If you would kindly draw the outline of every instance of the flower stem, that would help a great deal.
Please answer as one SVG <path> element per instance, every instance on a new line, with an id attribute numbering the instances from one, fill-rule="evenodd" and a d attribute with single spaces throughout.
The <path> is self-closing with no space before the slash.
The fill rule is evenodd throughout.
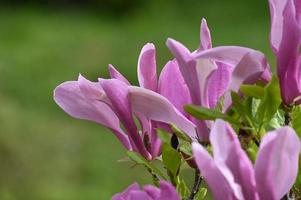
<path id="1" fill-rule="evenodd" d="M 199 170 L 195 170 L 195 178 L 193 187 L 190 195 L 188 200 L 193 200 L 195 196 L 198 192 L 201 184 L 202 182 L 202 176 L 201 178 Z"/>

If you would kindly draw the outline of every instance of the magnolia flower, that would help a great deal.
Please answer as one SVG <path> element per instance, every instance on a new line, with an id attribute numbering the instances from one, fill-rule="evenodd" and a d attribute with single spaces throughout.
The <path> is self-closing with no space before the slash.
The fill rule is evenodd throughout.
<path id="1" fill-rule="evenodd" d="M 194 156 L 198 167 L 200 171 L 211 191 L 214 199 L 233 200 L 279 200 L 287 193 L 294 184 L 298 171 L 298 161 L 300 150 L 300 141 L 294 130 L 289 127 L 284 127 L 266 134 L 262 139 L 258 153 L 256 162 L 254 167 L 245 152 L 241 147 L 237 136 L 230 126 L 225 122 L 221 120 L 217 120 L 213 126 L 210 135 L 210 141 L 212 145 L 213 155 L 213 159 L 210 155 L 199 143 L 193 143 L 192 147 Z"/>
<path id="2" fill-rule="evenodd" d="M 301 34 L 301 2 L 298 0 L 269 0 L 270 9 L 271 15 L 271 26 L 270 41 L 273 51 L 276 56 L 277 62 L 277 72 L 279 77 L 281 89 L 282 98 L 284 102 L 288 105 L 294 103 L 294 101 L 301 102 L 301 101 L 297 99 L 301 94 L 301 58 L 300 54 Z"/>
<path id="3" fill-rule="evenodd" d="M 261 52 L 247 48 L 234 46 L 224 46 L 213 48 L 209 29 L 205 20 L 203 18 L 201 26 L 201 32 L 200 47 L 192 53 L 184 46 L 180 43 L 172 39 L 167 39 L 167 45 L 179 63 L 180 70 L 188 87 L 191 98 L 194 105 L 198 105 L 209 108 L 214 108 L 221 97 L 225 95 L 224 110 L 226 110 L 231 104 L 230 91 L 238 92 L 241 84 L 244 83 L 253 83 L 261 79 L 262 80 L 267 82 L 271 77 L 270 69 L 265 57 Z M 205 122 L 195 122 L 198 128 L 198 135 L 200 139 L 208 140 L 209 132 Z"/>
<path id="4" fill-rule="evenodd" d="M 124 77 L 111 65 L 109 65 L 109 71 L 112 79 L 101 79 L 97 82 L 91 82 L 80 75 L 77 81 L 68 81 L 58 86 L 54 92 L 54 98 L 57 104 L 67 113 L 73 117 L 93 121 L 103 125 L 112 131 L 124 146 L 128 150 L 137 152 L 149 160 L 157 157 L 160 153 L 161 142 L 156 133 L 156 127 L 162 127 L 166 128 L 167 124 L 175 124 L 184 131 L 191 137 L 196 137 L 195 125 L 189 121 L 183 110 L 182 105 L 190 103 L 187 86 L 186 86 L 175 61 L 171 61 L 167 63 L 162 72 L 158 82 L 157 79 L 156 70 L 155 49 L 152 44 L 148 44 L 143 47 L 138 62 L 138 79 L 141 87 L 131 86 L 128 80 Z M 138 118 L 138 123 L 134 120 Z M 178 95 L 178 92 L 183 95 Z"/>
<path id="5" fill-rule="evenodd" d="M 165 181 L 160 181 L 160 187 L 158 188 L 151 185 L 147 185 L 142 188 L 144 189 L 141 189 L 139 185 L 135 183 L 131 185 L 124 191 L 113 196 L 111 200 L 180 200 L 180 198 L 177 193 L 174 187 L 169 183 Z"/>

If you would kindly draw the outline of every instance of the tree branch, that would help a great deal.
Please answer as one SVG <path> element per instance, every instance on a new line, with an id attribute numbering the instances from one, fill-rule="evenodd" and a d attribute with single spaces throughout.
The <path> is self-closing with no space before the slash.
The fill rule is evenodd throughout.
<path id="1" fill-rule="evenodd" d="M 193 200 L 195 196 L 198 192 L 201 184 L 202 182 L 202 177 L 200 175 L 199 169 L 198 171 L 196 168 L 195 173 L 195 178 L 193 187 L 190 195 L 188 200 Z"/>

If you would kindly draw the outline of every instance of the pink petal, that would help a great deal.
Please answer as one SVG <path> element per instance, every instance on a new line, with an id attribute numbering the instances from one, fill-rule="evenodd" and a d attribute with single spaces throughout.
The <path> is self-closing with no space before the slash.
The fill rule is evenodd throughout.
<path id="1" fill-rule="evenodd" d="M 232 68 L 224 64 L 220 63 L 218 63 L 218 69 L 214 70 L 209 76 L 207 80 L 206 90 L 205 97 L 209 108 L 215 108 L 217 104 L 220 99 L 224 94 L 228 88 L 229 86 L 231 76 L 232 72 Z"/>
<path id="2" fill-rule="evenodd" d="M 168 47 L 173 54 L 177 60 L 181 73 L 189 90 L 190 95 L 192 103 L 196 105 L 203 105 L 204 102 L 202 102 L 204 93 L 201 93 L 201 89 L 205 88 L 203 84 L 202 88 L 200 85 L 199 76 L 199 74 L 202 74 L 202 70 L 199 67 L 199 71 L 197 68 L 197 64 L 195 60 L 193 60 L 193 58 L 189 50 L 184 46 L 180 43 L 172 39 L 168 39 L 166 43 Z M 205 121 L 201 121 L 193 119 L 193 122 L 196 124 L 197 128 L 198 138 L 201 140 L 208 140 L 209 134 Z"/>
<path id="3" fill-rule="evenodd" d="M 159 80 L 159 83 L 158 92 L 169 100 L 181 113 L 185 115 L 186 114 L 183 107 L 187 104 L 191 104 L 190 96 L 187 85 L 186 84 L 182 76 L 177 63 L 176 61 L 169 61 L 165 66 L 161 72 Z"/>
<path id="4" fill-rule="evenodd" d="M 174 124 L 181 129 L 186 133 L 192 138 L 196 138 L 196 126 L 192 123 L 177 110 L 166 98 L 152 91 L 142 88 L 131 86 L 130 85 L 129 89 L 132 108 L 135 113 L 139 113 L 149 118 L 149 119 L 170 124 Z"/>
<path id="5" fill-rule="evenodd" d="M 130 194 L 131 191 L 139 191 L 140 189 L 140 185 L 139 187 L 138 183 L 134 183 L 131 185 L 122 192 L 120 193 L 115 194 L 111 199 L 112 200 L 123 200 L 128 198 Z"/>
<path id="6" fill-rule="evenodd" d="M 299 79 L 299 75 L 301 66 L 298 62 L 299 56 L 299 50 L 301 42 L 301 25 L 298 21 L 299 15 L 296 15 L 296 9 L 300 10 L 299 9 L 299 3 L 297 8 L 292 0 L 287 1 L 287 0 L 282 1 L 274 0 L 270 2 L 272 18 L 271 43 L 272 46 L 277 58 L 277 73 L 279 77 L 280 81 L 281 91 L 282 97 L 285 103 L 289 104 L 293 103 L 294 99 L 301 94 L 301 84 Z M 282 20 L 279 23 L 278 20 Z"/>
<path id="7" fill-rule="evenodd" d="M 99 79 L 99 81 L 106 94 L 110 100 L 112 105 L 112 108 L 122 122 L 129 136 L 130 141 L 134 149 L 135 150 L 142 154 L 145 158 L 150 159 L 150 155 L 146 150 L 143 144 L 143 142 L 139 134 L 135 123 L 133 117 L 132 113 L 131 104 L 129 100 L 129 90 L 127 85 L 121 81 L 120 81 L 116 79 Z"/>
<path id="8" fill-rule="evenodd" d="M 138 80 L 141 87 L 155 91 L 157 90 L 157 82 L 156 63 L 156 52 L 155 47 L 153 44 L 149 43 L 142 48 L 138 61 Z"/>
<path id="9" fill-rule="evenodd" d="M 201 173 L 209 187 L 210 190 L 215 200 L 216 199 L 230 200 L 234 200 L 236 199 L 232 189 L 230 185 L 227 180 L 222 173 L 215 162 L 204 148 L 204 147 L 199 144 L 194 142 L 192 145 L 192 148 L 193 154 L 195 158 L 196 163 Z"/>
<path id="10" fill-rule="evenodd" d="M 200 92 L 199 81 L 197 75 L 196 62 L 194 61 L 192 56 L 189 50 L 184 46 L 180 43 L 172 39 L 168 39 L 166 43 L 168 47 L 173 54 L 175 58 L 176 58 L 179 65 L 180 70 L 185 81 L 189 89 L 192 101 L 194 104 L 199 105 L 201 104 L 201 96 Z"/>
<path id="11" fill-rule="evenodd" d="M 259 193 L 261 199 L 272 199 L 277 200 L 282 198 L 290 189 L 293 185 L 295 181 L 298 171 L 298 161 L 301 148 L 299 139 L 295 132 L 292 128 L 288 127 L 284 127 L 277 130 L 270 132 L 263 137 L 257 157 L 255 168 L 255 173 L 257 185 L 257 189 Z"/>
<path id="12" fill-rule="evenodd" d="M 211 59 L 215 61 L 221 62 L 227 64 L 236 66 L 246 54 L 250 52 L 254 52 L 255 50 L 243 47 L 235 46 L 219 46 L 221 47 L 217 47 L 202 51 L 194 54 L 194 57 L 196 60 L 201 59 Z"/>
<path id="13" fill-rule="evenodd" d="M 127 199 L 125 200 L 153 200 L 146 192 L 142 191 L 131 191 Z M 119 200 L 123 200 L 125 199 L 121 199 Z"/>
<path id="14" fill-rule="evenodd" d="M 267 71 L 265 70 L 270 68 L 265 57 L 263 54 L 257 51 L 252 51 L 244 55 L 240 61 L 236 66 L 233 71 L 230 85 L 230 90 L 232 90 L 236 92 L 238 92 L 241 84 L 246 82 L 251 83 L 253 83 L 261 79 L 263 73 Z"/>
<path id="15" fill-rule="evenodd" d="M 109 64 L 108 69 L 109 69 L 110 77 L 116 79 L 117 79 L 123 82 L 128 85 L 130 85 L 129 81 L 116 69 L 113 65 Z"/>
<path id="16" fill-rule="evenodd" d="M 112 130 L 125 147 L 130 150 L 132 149 L 127 136 L 123 132 L 120 128 L 120 124 L 119 120 L 115 114 L 107 104 L 95 99 L 101 94 L 101 90 L 95 90 L 95 93 L 92 92 L 95 85 L 94 84 L 83 87 L 87 89 L 86 93 L 81 90 L 79 86 L 79 82 L 75 81 L 68 81 L 58 86 L 54 91 L 54 99 L 57 104 L 67 113 L 74 118 L 83 119 L 96 122 L 103 125 Z M 87 90 L 90 88 L 92 90 Z M 86 97 L 91 96 L 88 98 Z"/>
<path id="17" fill-rule="evenodd" d="M 155 199 L 158 200 L 180 200 L 180 198 L 174 186 L 169 183 L 169 182 L 162 180 L 160 182 L 160 190 L 161 190 L 159 198 Z"/>
<path id="18" fill-rule="evenodd" d="M 200 46 L 199 50 L 204 50 L 212 48 L 211 35 L 210 31 L 208 27 L 206 19 L 203 18 L 201 23 L 200 38 Z"/>
<path id="19" fill-rule="evenodd" d="M 216 120 L 211 130 L 210 137 L 211 144 L 213 149 L 214 158 L 219 168 L 226 178 L 235 192 L 238 199 L 254 200 L 258 199 L 256 191 L 256 185 L 253 167 L 251 162 L 243 149 L 241 148 L 240 143 L 234 131 L 229 124 L 221 120 Z"/>

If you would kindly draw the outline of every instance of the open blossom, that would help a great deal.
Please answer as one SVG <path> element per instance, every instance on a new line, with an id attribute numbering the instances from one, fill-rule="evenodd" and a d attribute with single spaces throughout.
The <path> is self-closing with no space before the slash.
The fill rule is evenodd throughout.
<path id="1" fill-rule="evenodd" d="M 299 139 L 294 130 L 289 127 L 284 127 L 266 134 L 262 139 L 258 153 L 256 162 L 254 167 L 245 152 L 241 147 L 237 136 L 230 126 L 225 122 L 221 120 L 217 120 L 213 126 L 210 135 L 210 140 L 213 151 L 213 159 L 201 144 L 193 143 L 193 153 L 198 167 L 210 189 L 215 199 L 232 200 L 257 200 L 279 200 L 288 192 L 293 185 L 298 172 L 298 160 L 301 148 Z"/>
<path id="2" fill-rule="evenodd" d="M 164 181 L 160 181 L 160 187 L 158 188 L 154 186 L 150 185 L 146 185 L 141 189 L 139 185 L 135 183 L 131 185 L 124 191 L 113 196 L 111 200 L 180 200 L 180 198 L 177 193 L 173 185 L 172 185 L 168 182 Z"/>
<path id="3" fill-rule="evenodd" d="M 161 142 L 156 133 L 156 128 L 164 126 L 164 128 L 169 124 L 175 124 L 192 137 L 196 137 L 195 125 L 187 119 L 181 106 L 190 102 L 187 94 L 188 90 L 178 69 L 175 61 L 168 62 L 164 68 L 158 82 L 157 79 L 156 70 L 155 49 L 152 44 L 146 44 L 142 50 L 138 62 L 138 79 L 141 87 L 131 86 L 128 80 L 124 77 L 110 64 L 109 71 L 112 79 L 101 79 L 97 82 L 91 82 L 80 75 L 77 81 L 68 81 L 58 86 L 54 92 L 54 98 L 57 104 L 66 112 L 73 117 L 93 121 L 103 125 L 111 130 L 125 147 L 128 150 L 138 152 L 147 159 L 152 159 L 158 156 L 160 153 Z M 177 98 L 177 92 L 183 93 L 183 96 Z M 135 117 L 139 120 L 140 126 L 135 122 Z M 169 87 L 171 82 L 174 87 Z M 125 127 L 122 130 L 121 126 Z M 157 92 L 162 94 L 160 96 Z"/>
<path id="4" fill-rule="evenodd" d="M 301 57 L 300 53 L 301 37 L 301 0 L 269 0 L 270 9 L 271 13 L 271 26 L 270 41 L 273 51 L 276 56 L 277 62 L 277 73 L 279 77 L 281 89 L 282 98 L 284 102 L 288 105 L 293 103 L 301 94 Z M 300 100 L 295 103 L 300 103 Z"/>

